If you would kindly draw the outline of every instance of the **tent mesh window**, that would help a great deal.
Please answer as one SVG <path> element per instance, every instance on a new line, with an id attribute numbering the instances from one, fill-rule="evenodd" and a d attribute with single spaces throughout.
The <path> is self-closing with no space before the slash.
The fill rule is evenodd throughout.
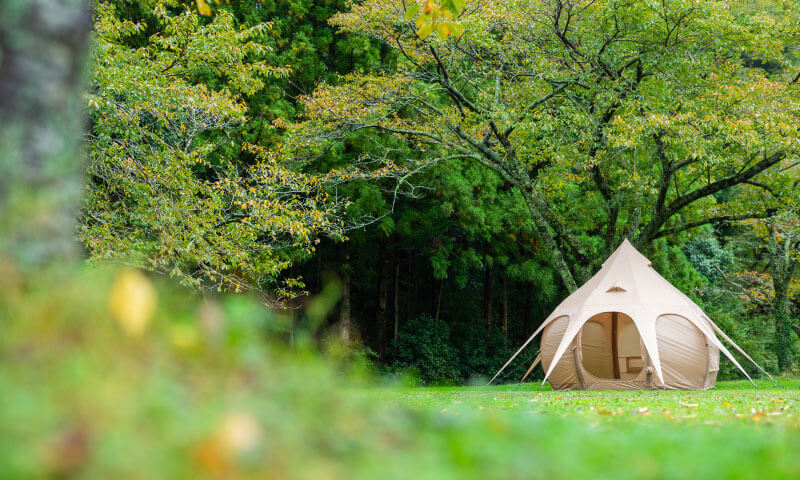
<path id="1" fill-rule="evenodd" d="M 594 316 L 586 322 L 581 331 L 580 337 L 580 345 L 582 356 L 582 367 L 593 376 L 603 379 L 631 379 L 637 376 L 644 367 L 644 356 L 639 332 L 632 320 L 628 315 L 618 312 L 605 312 Z"/>

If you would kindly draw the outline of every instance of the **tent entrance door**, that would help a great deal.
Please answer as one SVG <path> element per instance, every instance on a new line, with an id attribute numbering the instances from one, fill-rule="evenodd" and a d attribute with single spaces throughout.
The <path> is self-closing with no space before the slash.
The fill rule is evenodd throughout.
<path id="1" fill-rule="evenodd" d="M 626 314 L 619 312 L 605 312 L 594 316 L 587 321 L 581 330 L 578 343 L 581 350 L 581 362 L 584 369 L 593 376 L 603 379 L 631 379 L 639 375 L 645 366 L 645 357 L 639 332 L 631 318 Z"/>

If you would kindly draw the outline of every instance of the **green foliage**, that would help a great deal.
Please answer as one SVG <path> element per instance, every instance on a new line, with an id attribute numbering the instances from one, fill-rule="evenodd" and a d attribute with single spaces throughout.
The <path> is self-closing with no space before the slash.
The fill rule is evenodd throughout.
<path id="1" fill-rule="evenodd" d="M 442 320 L 437 321 L 428 315 L 423 314 L 411 321 L 402 324 L 397 338 L 391 342 L 385 362 L 390 371 L 399 372 L 406 371 L 418 376 L 425 384 L 474 382 L 486 381 L 487 375 L 496 372 L 515 351 L 499 331 L 487 332 L 485 326 L 466 318 L 459 319 L 450 324 Z M 504 375 L 504 379 L 518 380 L 522 376 L 535 355 L 523 355 L 522 362 L 516 362 Z"/>
<path id="2" fill-rule="evenodd" d="M 264 60 L 271 48 L 260 41 L 270 30 L 269 22 L 239 29 L 232 14 L 221 10 L 209 22 L 174 5 L 158 4 L 144 15 L 152 23 L 134 22 L 118 15 L 112 3 L 100 2 L 96 5 L 91 95 L 87 97 L 92 121 L 88 141 L 91 162 L 80 236 L 93 258 L 121 260 L 173 275 L 189 285 L 228 290 L 253 290 L 263 292 L 266 299 L 293 291 L 300 285 L 295 279 L 278 285 L 277 278 L 299 254 L 312 253 L 318 234 L 341 235 L 341 214 L 346 202 L 328 196 L 325 179 L 306 176 L 277 161 L 269 151 L 240 138 L 251 117 L 244 99 L 261 91 L 270 78 L 285 77 L 288 70 Z"/>
<path id="3" fill-rule="evenodd" d="M 486 332 L 486 327 L 476 322 L 470 322 L 462 319 L 452 337 L 453 344 L 458 349 L 459 357 L 458 363 L 460 378 L 465 383 L 483 383 L 502 367 L 516 350 L 518 346 L 503 337 L 502 332 L 496 329 L 490 332 Z M 495 383 L 514 382 L 520 380 L 535 356 L 536 347 L 531 346 L 528 351 L 512 364 Z M 530 380 L 539 376 L 538 372 L 532 374 Z"/>
<path id="4" fill-rule="evenodd" d="M 464 0 L 441 0 L 441 2 L 435 2 L 432 0 L 422 0 L 412 2 L 405 11 L 404 18 L 407 20 L 412 20 L 416 18 L 415 24 L 417 28 L 416 33 L 423 40 L 435 31 L 440 40 L 445 40 L 451 35 L 457 38 L 461 37 L 464 32 L 463 26 L 455 20 L 460 15 L 464 8 Z"/>
<path id="5" fill-rule="evenodd" d="M 267 80 L 265 88 L 255 95 L 248 96 L 247 102 L 253 115 L 247 122 L 245 138 L 253 143 L 269 144 L 280 140 L 282 120 L 293 120 L 299 112 L 296 100 L 297 95 L 311 92 L 319 82 L 334 82 L 338 75 L 353 71 L 366 72 L 371 71 L 391 61 L 377 43 L 356 35 L 337 35 L 333 28 L 327 24 L 327 20 L 336 13 L 346 10 L 348 3 L 342 0 L 245 0 L 232 3 L 221 8 L 232 12 L 238 24 L 249 28 L 268 23 L 272 26 L 258 40 L 270 49 L 264 57 L 271 64 L 291 69 L 286 77 Z"/>
<path id="6" fill-rule="evenodd" d="M 424 383 L 452 382 L 458 380 L 459 376 L 457 351 L 450 344 L 450 330 L 446 322 L 438 321 L 427 315 L 422 315 L 414 319 L 403 323 L 398 333 L 398 337 L 391 342 L 387 356 L 390 368 L 394 370 L 412 370 Z"/>
<path id="7" fill-rule="evenodd" d="M 417 33 L 418 25 L 402 20 L 410 7 L 405 1 L 367 0 L 330 20 L 343 32 L 380 40 L 399 54 L 398 67 L 379 74 L 351 74 L 321 86 L 303 99 L 306 117 L 288 130 L 298 151 L 311 152 L 367 131 L 403 142 L 423 155 L 415 161 L 427 166 L 457 158 L 489 168 L 516 188 L 526 201 L 531 220 L 567 290 L 586 279 L 595 253 L 609 254 L 625 236 L 640 245 L 702 225 L 762 216 L 775 200 L 762 198 L 761 192 L 778 184 L 772 176 L 797 157 L 798 90 L 792 82 L 791 47 L 795 38 L 797 10 L 788 4 L 783 16 L 744 15 L 726 2 L 690 2 L 679 0 L 656 4 L 603 1 L 583 5 L 570 2 L 482 2 L 466 9 L 459 19 L 466 32 L 458 41 Z M 370 154 L 374 162 L 395 163 L 393 147 Z M 778 65 L 770 71 L 747 61 L 747 57 Z M 735 186 L 738 195 L 723 199 L 725 191 Z"/>
<path id="8" fill-rule="evenodd" d="M 654 253 L 649 257 L 655 270 L 668 281 L 697 302 L 702 303 L 698 295 L 698 289 L 706 283 L 705 279 L 693 266 L 686 257 L 682 250 L 676 246 L 671 246 L 664 241 L 659 241 L 655 243 Z"/>
<path id="9" fill-rule="evenodd" d="M 207 288 L 259 291 L 266 301 L 303 290 L 301 278 L 319 280 L 326 270 L 339 270 L 341 245 L 323 237 L 350 238 L 359 255 L 348 263 L 354 295 L 351 307 L 365 343 L 384 354 L 393 299 L 402 321 L 427 311 L 450 326 L 449 343 L 457 353 L 455 380 L 490 373 L 561 297 L 573 276 L 579 284 L 625 236 L 647 249 L 655 237 L 653 262 L 663 275 L 705 306 L 712 317 L 729 315 L 735 339 L 750 344 L 759 358 L 766 358 L 762 305 L 741 309 L 735 294 L 717 297 L 708 292 L 722 289 L 731 256 L 706 236 L 688 243 L 672 234 L 708 219 L 755 216 L 791 191 L 793 170 L 763 169 L 748 182 L 721 189 L 711 188 L 768 159 L 795 155 L 796 89 L 786 84 L 794 53 L 780 47 L 796 36 L 793 6 L 763 15 L 758 8 L 672 1 L 654 7 L 601 1 L 582 8 L 559 1 L 540 6 L 491 2 L 464 9 L 464 2 L 260 0 L 200 2 L 97 1 L 90 110 L 90 174 L 80 235 L 93 259 L 115 259 L 173 275 L 188 284 Z M 499 324 L 500 304 L 511 310 L 508 340 L 485 330 L 481 307 L 495 310 L 489 323 Z M 391 283 L 396 268 L 415 274 Z M 494 284 L 484 285 L 485 270 L 493 271 Z M 769 287 L 747 298 L 768 297 Z M 376 279 L 389 294 L 376 295 Z M 420 38 L 419 29 L 428 25 L 431 35 Z M 300 260 L 309 260 L 302 268 L 288 269 Z"/>
<path id="10" fill-rule="evenodd" d="M 683 252 L 696 271 L 705 277 L 709 282 L 714 283 L 722 280 L 724 275 L 734 265 L 734 256 L 731 252 L 722 248 L 716 238 L 709 236 L 699 238 L 687 243 L 683 248 Z"/>

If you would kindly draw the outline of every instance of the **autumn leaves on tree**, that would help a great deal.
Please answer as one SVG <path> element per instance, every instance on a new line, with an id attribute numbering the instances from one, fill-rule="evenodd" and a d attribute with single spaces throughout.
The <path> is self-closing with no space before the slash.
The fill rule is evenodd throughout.
<path id="1" fill-rule="evenodd" d="M 428 14 L 405 1 L 363 1 L 331 20 L 344 32 L 363 34 L 389 44 L 403 58 L 396 69 L 374 74 L 352 74 L 334 84 L 323 85 L 304 100 L 307 118 L 289 133 L 309 145 L 341 140 L 364 129 L 410 143 L 424 158 L 412 160 L 429 164 L 459 158 L 477 162 L 498 173 L 519 191 L 564 283 L 570 291 L 588 276 L 591 258 L 602 257 L 627 236 L 644 248 L 655 239 L 705 225 L 771 215 L 776 199 L 757 195 L 794 162 L 798 151 L 798 89 L 788 68 L 773 76 L 742 57 L 789 66 L 782 47 L 796 35 L 791 26 L 768 17 L 745 17 L 725 2 L 618 3 L 614 2 L 474 2 L 452 16 L 466 32 L 462 35 L 427 35 L 421 28 Z M 716 203 L 715 195 L 735 189 L 738 199 Z"/>

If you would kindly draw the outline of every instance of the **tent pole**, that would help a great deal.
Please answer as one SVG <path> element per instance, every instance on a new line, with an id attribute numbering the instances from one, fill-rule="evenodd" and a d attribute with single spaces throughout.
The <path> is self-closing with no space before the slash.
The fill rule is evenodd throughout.
<path id="1" fill-rule="evenodd" d="M 542 332 L 544 328 L 556 318 L 561 318 L 559 317 L 546 319 L 519 349 L 515 353 L 500 369 L 492 378 L 487 384 L 488 385 L 492 383 L 499 375 L 527 346 L 538 334 Z"/>
<path id="2" fill-rule="evenodd" d="M 618 351 L 618 312 L 612 312 L 611 333 L 612 360 L 613 362 L 613 374 L 615 379 L 620 379 L 620 373 Z"/>
<path id="3" fill-rule="evenodd" d="M 541 353 L 540 350 L 532 363 L 526 372 L 520 380 L 519 382 L 520 384 L 524 382 L 527 377 L 533 370 L 538 364 L 541 360 Z"/>
<path id="4" fill-rule="evenodd" d="M 582 357 L 579 353 L 577 342 L 572 348 L 573 356 L 573 360 L 575 365 L 576 371 L 582 390 L 586 390 L 587 386 L 583 374 Z"/>

